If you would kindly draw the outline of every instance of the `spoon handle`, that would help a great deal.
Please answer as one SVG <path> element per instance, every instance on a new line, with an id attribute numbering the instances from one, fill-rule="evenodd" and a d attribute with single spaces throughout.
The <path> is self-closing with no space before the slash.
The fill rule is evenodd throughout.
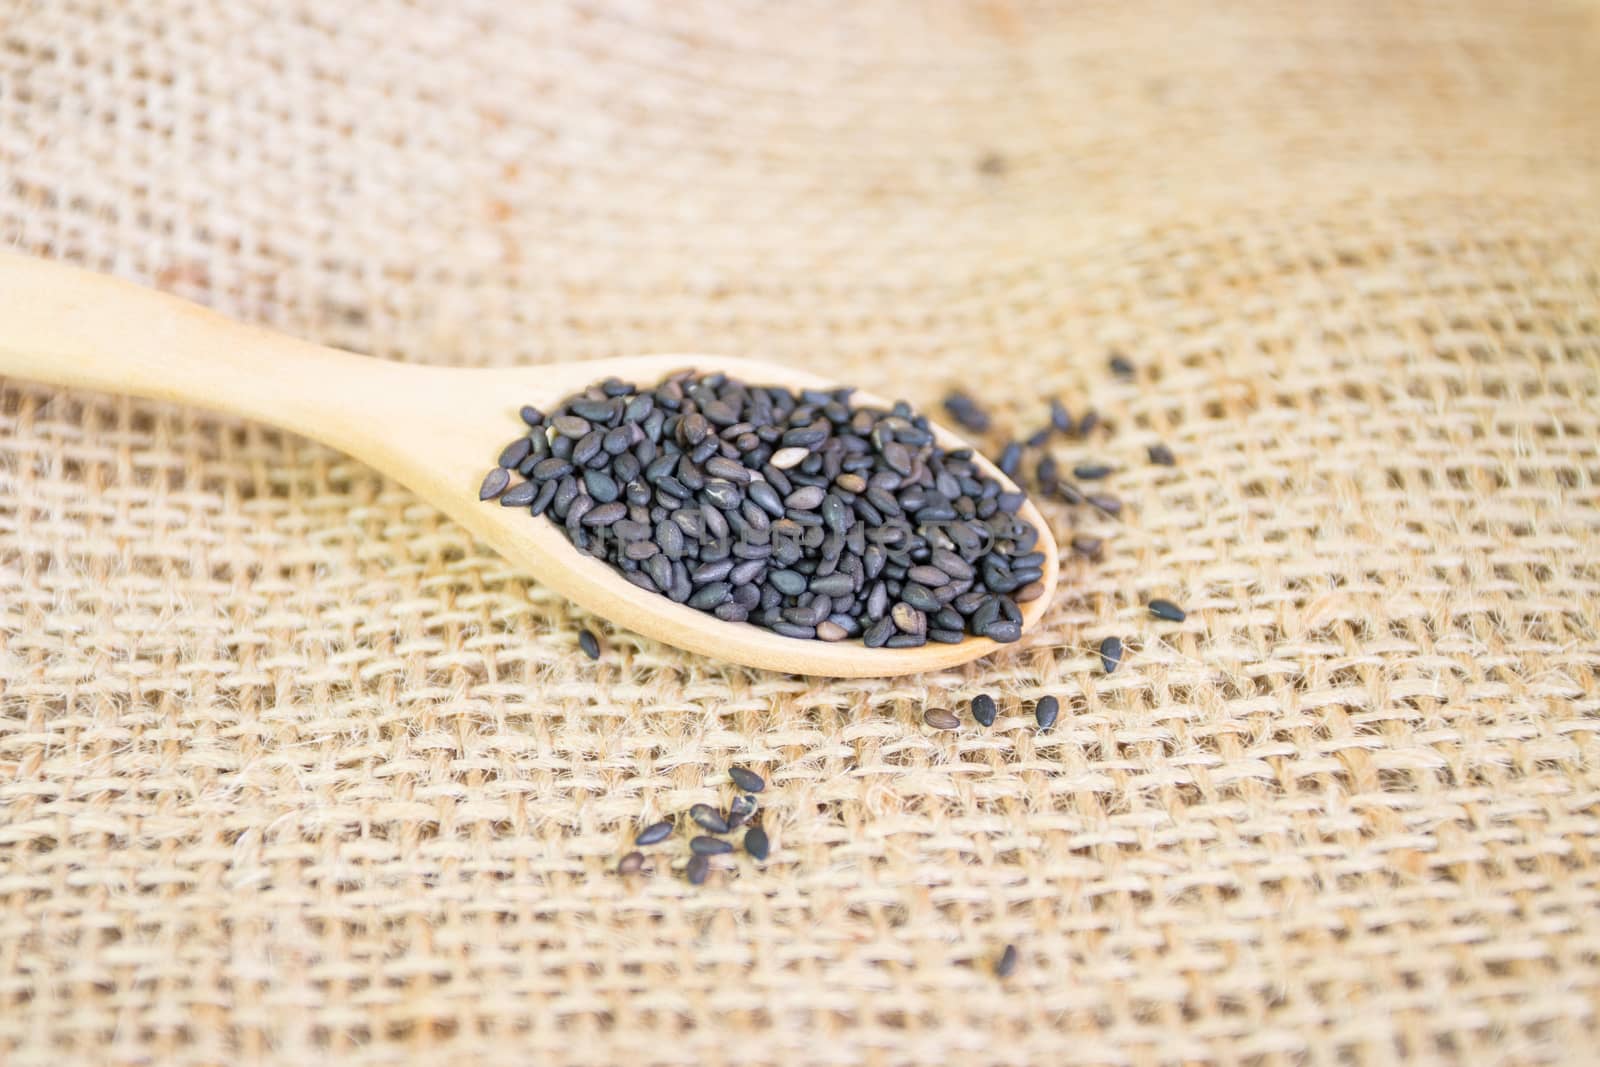
<path id="1" fill-rule="evenodd" d="M 0 373 L 48 383 L 185 403 L 269 422 L 351 451 L 360 443 L 351 404 L 366 412 L 418 368 L 350 354 L 237 322 L 187 301 L 115 278 L 41 259 L 0 251 Z"/>

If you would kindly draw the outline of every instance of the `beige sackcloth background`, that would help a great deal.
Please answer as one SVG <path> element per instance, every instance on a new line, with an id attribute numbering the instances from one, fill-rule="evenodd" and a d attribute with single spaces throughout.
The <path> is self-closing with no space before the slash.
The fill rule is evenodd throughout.
<path id="1" fill-rule="evenodd" d="M 1600 1047 L 1600 11 L 1583 3 L 609 3 L 0 0 L 0 235 L 6 245 L 129 277 L 290 333 L 387 357 L 466 366 L 693 350 L 789 361 L 927 406 L 964 380 L 1010 431 L 1031 431 L 1053 393 L 1104 412 L 1115 432 L 1061 458 L 1106 457 L 1129 510 L 1119 526 L 1048 505 L 1056 530 L 1110 534 L 1104 562 L 1071 561 L 1047 622 L 1007 655 L 930 677 L 833 683 L 722 666 L 617 632 L 555 600 L 399 486 L 315 443 L 202 411 L 6 381 L 0 399 L 0 1055 L 3 1064 L 248 1064 L 1595 1063 Z M 731 796 L 723 771 L 736 760 L 766 772 L 770 863 L 719 860 L 704 888 L 683 882 L 681 839 L 633 881 L 611 871 L 639 823 Z M 931 734 L 921 712 L 985 691 L 1000 698 L 993 729 Z M 1111 677 L 1087 650 L 1114 633 L 1132 649 Z M 1154 623 L 1142 604 L 1164 594 L 1191 609 L 1184 625 Z M 1064 702 L 1055 731 L 1035 732 L 1030 702 L 1052 692 Z M 582 625 L 605 635 L 599 664 L 574 652 Z M 1131 384 L 1105 372 L 1113 348 L 1140 365 Z M 1006 942 L 1021 952 L 1009 981 L 989 969 Z M 1156 439 L 1179 455 L 1173 470 L 1143 460 Z"/>

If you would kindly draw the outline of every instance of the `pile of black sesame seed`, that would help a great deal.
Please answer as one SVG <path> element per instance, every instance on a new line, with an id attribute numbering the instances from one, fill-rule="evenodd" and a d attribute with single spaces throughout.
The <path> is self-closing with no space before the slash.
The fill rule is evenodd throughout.
<path id="1" fill-rule="evenodd" d="M 750 385 L 724 375 L 682 371 L 647 389 L 609 378 L 545 413 L 529 407 L 521 411 L 529 430 L 509 444 L 482 483 L 479 497 L 556 521 L 579 550 L 606 560 L 636 586 L 733 622 L 749 622 L 789 637 L 835 641 L 858 637 L 869 647 L 902 648 L 961 641 L 968 633 L 1010 643 L 1021 637 L 1021 604 L 1042 594 L 1043 557 L 1035 548 L 1039 532 L 1016 514 L 1026 498 L 982 473 L 969 450 L 946 451 L 937 444 L 926 419 L 901 401 L 888 411 L 851 405 L 851 389 L 793 392 L 785 388 Z"/>
<path id="2" fill-rule="evenodd" d="M 695 836 L 689 841 L 690 857 L 683 872 L 690 884 L 701 885 L 709 874 L 709 856 L 733 853 L 734 845 L 723 836 L 735 832 L 742 826 L 747 826 L 743 839 L 744 852 L 759 862 L 764 862 L 769 856 L 770 842 L 761 822 L 761 814 L 755 794 L 763 792 L 767 785 L 763 778 L 747 768 L 735 766 L 728 770 L 729 779 L 742 792 L 733 799 L 726 813 L 703 803 L 693 805 L 688 813 L 691 820 L 707 833 Z M 662 820 L 644 827 L 635 836 L 636 849 L 624 855 L 617 865 L 618 873 L 626 875 L 641 872 L 646 861 L 645 854 L 639 849 L 660 843 L 670 837 L 676 826 L 671 820 Z"/>

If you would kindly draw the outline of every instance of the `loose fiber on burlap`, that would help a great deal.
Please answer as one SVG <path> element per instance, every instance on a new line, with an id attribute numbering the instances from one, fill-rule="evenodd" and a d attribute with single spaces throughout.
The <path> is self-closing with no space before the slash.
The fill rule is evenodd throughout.
<path id="1" fill-rule="evenodd" d="M 1061 457 L 1113 462 L 1122 523 L 1047 508 L 1058 530 L 1107 536 L 1104 561 L 1071 560 L 1046 624 L 1005 655 L 939 675 L 840 684 L 725 667 L 610 630 L 531 584 L 399 486 L 316 444 L 202 411 L 7 381 L 0 385 L 0 1061 L 6 1064 L 477 1063 L 693 1064 L 1594 1062 L 1600 1026 L 1600 14 L 1588 3 L 594 3 L 0 0 L 0 239 L 8 246 L 123 275 L 294 334 L 394 359 L 477 365 L 694 350 L 789 361 L 927 406 L 962 382 L 1013 432 L 1036 427 L 1052 394 L 1105 414 L 1109 435 Z M 638 824 L 728 797 L 732 761 L 765 773 L 770 862 L 716 860 L 705 887 L 684 883 L 681 839 L 630 880 L 612 872 Z M 986 691 L 1001 705 L 993 728 L 931 733 L 921 713 Z M 1030 702 L 1051 693 L 1064 705 L 1054 731 L 1036 732 Z M 1111 634 L 1130 650 L 1108 677 L 1091 650 Z M 1149 619 L 1153 595 L 1186 605 L 1184 624 Z M 605 638 L 597 664 L 574 652 L 580 625 Z M 1105 372 L 1113 348 L 1138 365 L 1131 382 Z M 1011 978 L 991 971 L 1007 943 L 1019 950 Z M 1158 440 L 1179 457 L 1171 469 L 1144 460 Z"/>

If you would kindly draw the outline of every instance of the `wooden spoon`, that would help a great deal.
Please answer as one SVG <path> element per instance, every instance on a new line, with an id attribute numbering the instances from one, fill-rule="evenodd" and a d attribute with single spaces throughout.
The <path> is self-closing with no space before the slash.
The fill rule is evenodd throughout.
<path id="1" fill-rule="evenodd" d="M 840 677 L 893 676 L 953 666 L 1004 648 L 984 637 L 907 649 L 868 649 L 857 640 L 835 643 L 787 638 L 753 625 L 727 622 L 635 587 L 603 561 L 578 553 L 554 522 L 477 498 L 479 483 L 505 444 L 526 430 L 517 413 L 523 403 L 546 409 L 608 375 L 647 386 L 682 368 L 725 371 L 753 384 L 825 389 L 830 383 L 791 367 L 701 355 L 658 355 L 498 369 L 459 369 L 391 362 L 351 354 L 235 322 L 191 303 L 117 279 L 38 259 L 0 252 L 0 372 L 50 383 L 192 404 L 258 420 L 325 442 L 390 475 L 445 512 L 525 571 L 589 611 L 662 642 L 720 660 L 798 674 Z M 1025 632 L 1043 616 L 1058 579 L 1057 548 L 1046 524 L 1030 500 L 1019 514 L 1039 530 L 1038 550 L 1044 554 L 1043 595 L 1022 606 Z M 966 446 L 957 435 L 935 426 L 938 441 L 948 450 Z M 1013 484 L 979 456 L 984 471 L 1011 489 Z M 857 392 L 862 404 L 888 407 L 881 399 Z"/>

